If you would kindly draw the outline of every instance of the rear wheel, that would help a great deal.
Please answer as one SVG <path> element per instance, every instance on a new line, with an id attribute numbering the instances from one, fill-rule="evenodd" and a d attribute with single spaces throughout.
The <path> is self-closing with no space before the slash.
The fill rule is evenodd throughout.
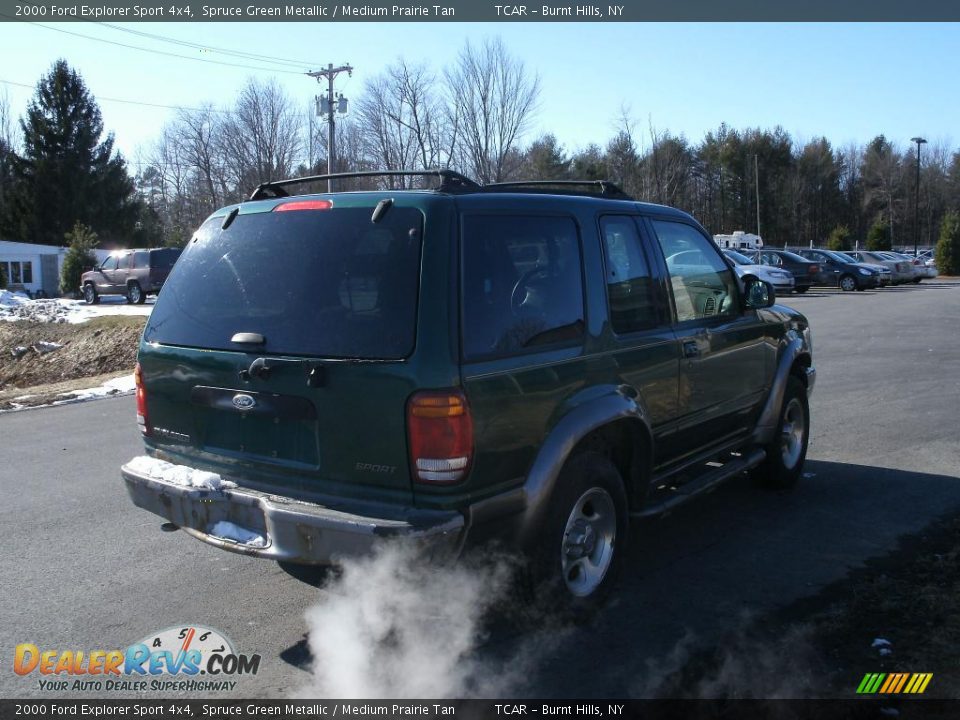
<path id="1" fill-rule="evenodd" d="M 128 283 L 126 297 L 128 304 L 143 304 L 146 298 L 139 284 L 135 282 L 133 282 L 129 284 Z"/>
<path id="2" fill-rule="evenodd" d="M 83 297 L 85 302 L 89 305 L 98 304 L 100 301 L 100 297 L 92 283 L 87 283 L 83 289 Z"/>
<path id="3" fill-rule="evenodd" d="M 857 289 L 857 283 L 855 278 L 851 275 L 845 275 L 839 280 L 839 285 L 840 289 L 846 292 L 853 291 Z"/>
<path id="4" fill-rule="evenodd" d="M 532 550 L 529 577 L 537 604 L 573 620 L 586 619 L 601 606 L 615 583 L 624 559 L 628 530 L 628 516 L 626 495 L 620 472 L 605 455 L 597 452 L 583 452 L 569 459 L 560 474 L 536 548 Z"/>
<path id="5" fill-rule="evenodd" d="M 791 376 L 788 380 L 774 437 L 766 447 L 766 459 L 751 474 L 761 484 L 774 489 L 785 489 L 794 486 L 800 477 L 807 450 L 809 438 L 809 409 L 806 388 L 798 378 Z"/>

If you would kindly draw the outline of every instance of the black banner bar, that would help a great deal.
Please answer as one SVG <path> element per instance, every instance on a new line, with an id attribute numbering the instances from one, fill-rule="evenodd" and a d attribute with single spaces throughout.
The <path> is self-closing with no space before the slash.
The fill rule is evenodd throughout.
<path id="1" fill-rule="evenodd" d="M 0 22 L 81 22 L 85 21 L 140 22 L 176 21 L 183 22 L 240 21 L 317 22 L 594 22 L 693 21 L 960 21 L 960 3 L 942 0 L 812 0 L 797 2 L 758 0 L 581 0 L 504 4 L 513 0 L 360 0 L 356 2 L 334 2 L 306 0 L 131 0 L 110 1 L 41 0 L 0 0 Z"/>

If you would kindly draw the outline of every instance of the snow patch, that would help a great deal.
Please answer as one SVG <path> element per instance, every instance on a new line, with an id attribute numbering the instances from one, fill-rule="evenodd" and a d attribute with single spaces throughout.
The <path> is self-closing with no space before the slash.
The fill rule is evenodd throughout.
<path id="1" fill-rule="evenodd" d="M 207 533 L 222 539 L 231 540 L 248 546 L 261 548 L 266 546 L 266 541 L 264 537 L 255 532 L 246 529 L 228 521 L 218 521 Z"/>
<path id="2" fill-rule="evenodd" d="M 211 490 L 218 490 L 236 487 L 236 483 L 222 479 L 220 475 L 181 465 L 177 465 L 146 456 L 137 456 L 126 465 L 133 471 L 179 486 Z"/>
<path id="3" fill-rule="evenodd" d="M 134 376 L 133 374 L 108 380 L 98 387 L 64 393 L 60 394 L 66 400 L 55 401 L 52 405 L 57 405 L 102 397 L 133 393 L 136 389 Z"/>
<path id="4" fill-rule="evenodd" d="M 3 289 L 0 292 L 0 307 L 17 307 L 27 302 L 30 302 L 30 298 L 23 293 L 17 292 L 13 292 Z"/>
<path id="5" fill-rule="evenodd" d="M 56 299 L 32 299 L 21 293 L 12 293 L 3 289 L 0 293 L 0 320 L 15 321 L 23 320 L 44 323 L 65 323 L 76 324 L 86 322 L 95 317 L 110 315 L 135 315 L 144 316 L 149 315 L 153 307 L 151 298 L 143 305 L 129 305 L 123 297 L 115 296 L 102 297 L 99 305 L 87 305 L 82 301 L 64 298 Z"/>

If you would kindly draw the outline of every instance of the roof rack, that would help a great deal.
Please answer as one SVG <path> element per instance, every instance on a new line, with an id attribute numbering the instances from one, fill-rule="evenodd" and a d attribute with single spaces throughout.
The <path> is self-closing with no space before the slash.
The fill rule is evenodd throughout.
<path id="1" fill-rule="evenodd" d="M 614 183 L 604 180 L 536 180 L 534 181 L 519 181 L 492 183 L 481 186 L 481 192 L 491 192 L 508 191 L 513 190 L 556 194 L 589 195 L 615 199 L 630 200 L 634 199 Z M 576 187 L 586 188 L 596 190 L 591 193 L 577 192 Z"/>
<path id="2" fill-rule="evenodd" d="M 319 181 L 363 177 L 392 177 L 435 176 L 439 178 L 440 184 L 434 189 L 441 192 L 456 193 L 470 192 L 479 190 L 483 187 L 469 178 L 454 171 L 442 169 L 433 169 L 420 171 L 402 170 L 380 171 L 363 171 L 336 173 L 301 177 L 263 183 L 258 185 L 248 200 L 258 200 L 290 196 L 284 188 L 289 186 Z"/>

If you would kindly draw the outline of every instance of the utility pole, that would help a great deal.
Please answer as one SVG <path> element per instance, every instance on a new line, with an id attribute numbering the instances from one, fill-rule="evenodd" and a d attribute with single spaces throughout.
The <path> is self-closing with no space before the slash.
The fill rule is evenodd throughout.
<path id="1" fill-rule="evenodd" d="M 760 200 L 759 187 L 758 164 L 758 154 L 755 154 L 755 188 L 756 192 L 757 232 L 757 236 L 761 238 L 760 221 Z"/>
<path id="2" fill-rule="evenodd" d="M 918 249 L 920 233 L 919 199 L 920 177 L 920 155 L 921 145 L 927 142 L 924 138 L 918 136 L 911 139 L 917 146 L 916 173 L 915 202 L 915 235 L 914 256 L 918 255 Z"/>
<path id="3" fill-rule="evenodd" d="M 345 99 L 341 97 L 343 109 L 335 105 L 334 80 L 340 72 L 347 72 L 348 76 L 352 76 L 353 67 L 347 64 L 335 68 L 331 62 L 327 68 L 319 71 L 305 73 L 311 77 L 316 78 L 318 84 L 325 77 L 328 81 L 327 97 L 324 101 L 328 117 L 328 161 L 327 166 L 328 174 L 333 174 L 335 166 L 335 124 L 334 115 L 336 111 L 345 112 Z M 334 181 L 328 179 L 328 192 L 334 192 Z"/>

